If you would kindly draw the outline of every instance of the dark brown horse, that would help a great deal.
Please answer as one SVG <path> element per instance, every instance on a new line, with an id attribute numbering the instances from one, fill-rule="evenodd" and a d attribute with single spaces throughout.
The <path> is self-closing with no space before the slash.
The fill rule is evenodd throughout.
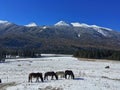
<path id="1" fill-rule="evenodd" d="M 39 77 L 43 83 L 43 78 L 42 73 L 30 73 L 28 78 L 28 82 L 32 82 L 32 78 L 36 78 L 36 82 L 39 82 Z"/>
<path id="2" fill-rule="evenodd" d="M 57 81 L 58 79 L 58 77 L 55 72 L 51 71 L 53 72 L 46 72 L 44 75 L 44 80 L 46 80 L 47 79 L 48 81 L 48 76 L 51 76 L 51 80 L 53 80 L 54 75 Z"/>
<path id="3" fill-rule="evenodd" d="M 65 79 L 68 79 L 71 77 L 71 79 L 74 79 L 75 77 L 72 71 L 73 70 L 66 70 L 65 73 Z M 67 78 L 67 74 L 69 77 Z"/>

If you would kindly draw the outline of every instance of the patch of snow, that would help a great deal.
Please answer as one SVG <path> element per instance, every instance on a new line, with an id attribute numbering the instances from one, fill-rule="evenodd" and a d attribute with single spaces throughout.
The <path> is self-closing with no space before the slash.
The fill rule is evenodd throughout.
<path id="1" fill-rule="evenodd" d="M 63 21 L 60 21 L 56 23 L 55 26 L 70 26 L 70 25 Z"/>
<path id="2" fill-rule="evenodd" d="M 43 29 L 46 29 L 47 27 L 48 26 L 44 26 Z"/>
<path id="3" fill-rule="evenodd" d="M 24 26 L 28 27 L 36 27 L 37 25 L 37 24 L 33 22 L 34 23 L 31 23 L 27 25 Z"/>
<path id="4" fill-rule="evenodd" d="M 88 28 L 92 28 L 98 32 L 99 33 L 103 35 L 104 36 L 108 36 L 107 30 L 108 31 L 112 31 L 112 29 L 107 28 L 98 26 L 96 25 L 87 25 L 89 24 L 74 22 L 76 23 L 71 23 L 73 27 L 79 27 Z"/>
<path id="5" fill-rule="evenodd" d="M 78 22 L 74 22 L 76 23 L 71 23 L 72 26 L 76 27 L 80 27 L 82 25 Z"/>
<path id="6" fill-rule="evenodd" d="M 0 23 L 8 23 L 8 21 L 6 21 L 0 20 Z"/>
<path id="7" fill-rule="evenodd" d="M 86 28 L 90 27 L 90 26 L 84 23 L 81 23 L 81 24 L 77 22 L 73 23 L 70 24 L 74 27 L 82 27 Z"/>
<path id="8" fill-rule="evenodd" d="M 106 31 L 99 28 L 93 27 L 98 33 L 102 34 L 102 35 L 107 37 L 109 35 L 107 31 L 106 33 Z"/>
<path id="9" fill-rule="evenodd" d="M 95 25 L 89 25 L 84 23 L 74 22 L 76 23 L 71 23 L 73 27 L 80 27 L 89 28 L 93 28 L 97 29 L 95 28 L 99 29 L 97 28 L 101 29 L 101 28 L 105 29 L 109 31 L 112 31 L 112 29 L 108 28 L 102 27 Z"/>
<path id="10" fill-rule="evenodd" d="M 79 37 L 82 35 L 78 34 L 78 38 Z"/>
<path id="11" fill-rule="evenodd" d="M 0 24 L 8 25 L 12 23 L 9 22 L 7 21 L 0 20 Z"/>

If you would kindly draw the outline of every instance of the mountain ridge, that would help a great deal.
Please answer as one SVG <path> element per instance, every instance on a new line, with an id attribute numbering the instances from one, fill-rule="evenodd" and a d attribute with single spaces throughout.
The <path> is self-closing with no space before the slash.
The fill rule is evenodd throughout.
<path id="1" fill-rule="evenodd" d="M 66 26 L 62 24 L 63 25 L 53 26 L 34 26 L 34 25 L 29 27 L 17 25 L 12 23 L 8 25 L 0 25 L 0 46 L 3 48 L 35 48 L 46 52 L 53 51 L 58 52 L 56 51 L 63 52 L 73 52 L 82 47 L 84 48 L 85 47 L 102 48 L 109 49 L 120 50 L 120 32 L 115 31 L 111 29 L 106 28 L 93 25 L 88 25 L 88 27 L 86 23 L 87 28 L 77 25 L 77 27 L 71 26 L 72 25 Z"/>

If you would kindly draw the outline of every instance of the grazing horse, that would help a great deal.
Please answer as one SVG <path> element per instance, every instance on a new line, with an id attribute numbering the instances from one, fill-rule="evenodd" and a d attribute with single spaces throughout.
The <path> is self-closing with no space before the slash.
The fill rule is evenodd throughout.
<path id="1" fill-rule="evenodd" d="M 70 79 L 70 75 L 72 80 L 73 79 L 75 78 L 73 72 L 70 70 L 66 70 L 65 73 L 65 79 L 67 79 L 67 75 L 69 75 L 68 79 L 69 77 Z"/>
<path id="2" fill-rule="evenodd" d="M 36 78 L 36 82 L 39 82 L 39 77 L 43 83 L 43 78 L 42 73 L 30 73 L 28 79 L 29 79 L 28 82 L 32 82 L 32 78 Z"/>
<path id="3" fill-rule="evenodd" d="M 56 74 L 59 78 L 60 75 L 60 78 L 64 78 L 65 76 L 65 72 L 63 71 L 60 71 L 56 72 Z"/>
<path id="4" fill-rule="evenodd" d="M 48 81 L 48 76 L 51 76 L 51 80 L 53 80 L 54 75 L 57 81 L 58 79 L 58 77 L 55 72 L 51 71 L 53 72 L 46 72 L 44 75 L 44 80 L 46 80 L 47 79 Z"/>

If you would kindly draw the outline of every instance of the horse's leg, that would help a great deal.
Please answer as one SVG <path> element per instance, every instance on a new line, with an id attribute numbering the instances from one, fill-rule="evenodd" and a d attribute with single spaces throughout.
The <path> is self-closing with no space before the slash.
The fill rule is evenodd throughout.
<path id="1" fill-rule="evenodd" d="M 36 82 L 39 82 L 39 77 L 37 75 L 36 80 Z"/>
<path id="2" fill-rule="evenodd" d="M 45 76 L 44 79 L 45 81 L 47 79 L 48 81 L 48 76 Z"/>
<path id="3" fill-rule="evenodd" d="M 38 82 L 38 77 L 36 77 L 36 82 Z"/>
<path id="4" fill-rule="evenodd" d="M 53 76 L 52 74 L 51 80 L 53 80 Z"/>
<path id="5" fill-rule="evenodd" d="M 47 79 L 48 81 L 48 77 L 47 75 Z"/>
<path id="6" fill-rule="evenodd" d="M 64 78 L 65 76 L 63 73 L 62 77 Z"/>
<path id="7" fill-rule="evenodd" d="M 32 82 L 32 76 L 31 78 L 31 84 Z"/>
<path id="8" fill-rule="evenodd" d="M 63 77 L 61 73 L 60 77 L 62 78 Z"/>
<path id="9" fill-rule="evenodd" d="M 43 79 L 43 78 L 44 77 L 40 76 L 42 82 L 44 82 Z"/>
<path id="10" fill-rule="evenodd" d="M 72 76 L 73 80 L 75 77 L 73 73 Z"/>
<path id="11" fill-rule="evenodd" d="M 44 78 L 45 81 L 47 77 L 47 76 L 45 73 Z"/>
<path id="12" fill-rule="evenodd" d="M 65 79 L 67 79 L 67 74 L 65 74 Z"/>
<path id="13" fill-rule="evenodd" d="M 32 77 L 33 76 L 29 75 L 28 80 L 28 82 L 32 82 Z"/>
<path id="14" fill-rule="evenodd" d="M 55 74 L 54 77 L 55 75 L 56 80 L 58 80 L 58 75 Z"/>
<path id="15" fill-rule="evenodd" d="M 70 79 L 70 75 L 69 74 L 68 79 Z"/>
<path id="16" fill-rule="evenodd" d="M 28 82 L 30 82 L 30 75 L 28 78 Z"/>
<path id="17" fill-rule="evenodd" d="M 46 76 L 44 76 L 44 81 L 46 78 Z"/>
<path id="18" fill-rule="evenodd" d="M 38 75 L 38 83 L 39 81 L 40 75 L 39 77 Z"/>

